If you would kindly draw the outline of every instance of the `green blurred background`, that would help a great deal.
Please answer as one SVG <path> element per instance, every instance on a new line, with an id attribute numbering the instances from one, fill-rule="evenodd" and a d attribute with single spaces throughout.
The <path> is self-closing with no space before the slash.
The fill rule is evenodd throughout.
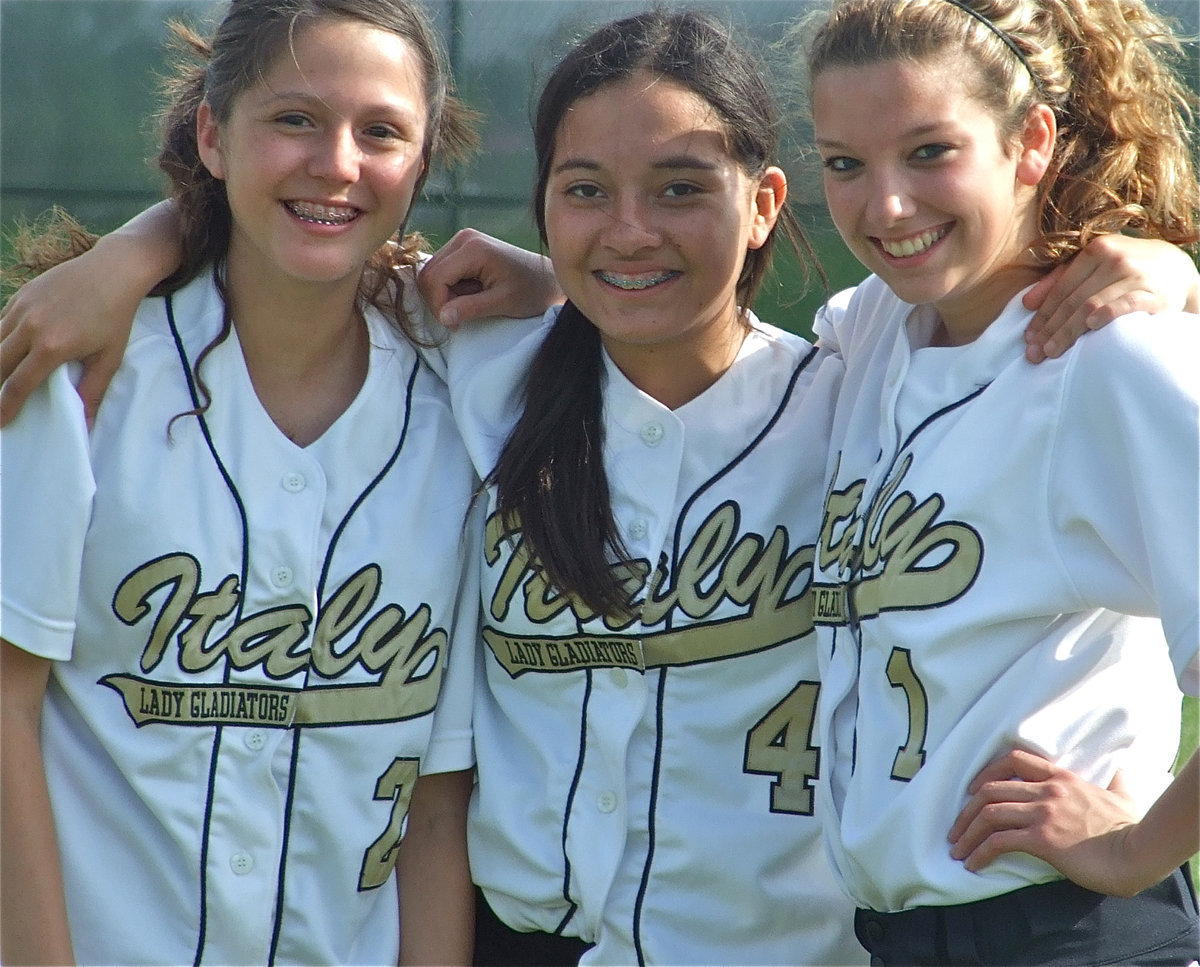
<path id="1" fill-rule="evenodd" d="M 1 0 L 0 5 L 0 219 L 6 239 L 16 219 L 30 219 L 57 203 L 97 232 L 108 231 L 161 197 L 162 182 L 150 164 L 157 138 L 151 116 L 158 107 L 157 78 L 162 70 L 167 20 L 179 17 L 204 28 L 218 20 L 224 5 L 208 0 Z M 650 2 L 583 0 L 430 0 L 425 4 L 445 37 L 462 97 L 484 115 L 484 149 L 473 164 L 456 173 L 436 172 L 411 222 L 438 244 L 460 227 L 471 226 L 528 247 L 537 245 L 527 202 L 533 167 L 528 123 L 539 81 L 570 42 L 601 22 L 644 9 Z M 784 162 L 790 176 L 790 198 L 836 291 L 862 278 L 861 267 L 846 253 L 825 215 L 817 166 L 806 149 L 809 134 L 800 100 L 795 95 L 785 52 L 774 49 L 786 26 L 812 5 L 804 0 L 735 0 L 680 3 L 659 4 L 707 9 L 732 23 L 762 57 L 794 122 L 784 133 Z M 763 319 L 806 335 L 824 293 L 818 280 L 806 288 L 796 264 L 789 256 L 778 258 L 775 277 L 756 307 Z M 1177 23 L 1181 37 L 1191 38 L 1192 84 L 1200 86 L 1195 68 L 1200 12 L 1195 0 L 1151 0 Z M 1197 705 L 1192 699 L 1184 703 L 1181 758 L 1197 745 Z"/>
<path id="2" fill-rule="evenodd" d="M 157 77 L 163 69 L 166 22 L 174 16 L 205 27 L 219 17 L 224 5 L 207 0 L 1 0 L 0 11 L 0 213 L 7 229 L 16 217 L 31 217 L 58 203 L 95 231 L 108 231 L 161 196 L 163 182 L 149 163 L 157 140 L 152 115 L 158 106 Z M 461 96 L 484 115 L 483 150 L 471 165 L 456 173 L 436 172 L 410 224 L 438 243 L 469 225 L 526 246 L 537 245 L 527 202 L 533 169 L 528 122 L 539 82 L 568 44 L 601 22 L 644 9 L 649 3 L 566 0 L 430 0 L 426 4 L 448 46 Z M 843 249 L 825 216 L 817 168 L 803 158 L 808 131 L 802 123 L 785 130 L 785 162 L 791 176 L 791 199 L 836 290 L 861 279 L 860 267 Z M 763 58 L 789 105 L 800 103 L 786 91 L 789 72 L 784 54 L 770 50 L 788 24 L 809 5 L 791 0 L 701 0 L 688 6 L 706 9 L 731 22 Z M 813 312 L 825 296 L 817 278 L 806 293 L 801 272 L 790 255 L 778 260 L 776 276 L 756 308 L 764 319 L 807 335 Z"/>

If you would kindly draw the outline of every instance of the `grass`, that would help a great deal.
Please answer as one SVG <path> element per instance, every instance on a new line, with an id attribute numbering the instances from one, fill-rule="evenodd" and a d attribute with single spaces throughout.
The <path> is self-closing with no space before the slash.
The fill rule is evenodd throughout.
<path id="1" fill-rule="evenodd" d="M 1186 763 L 1198 744 L 1198 731 L 1200 731 L 1200 701 L 1191 696 L 1185 696 L 1182 707 L 1180 745 L 1175 767 L 1176 772 Z M 1200 885 L 1200 857 L 1194 856 L 1190 862 L 1193 883 Z"/>

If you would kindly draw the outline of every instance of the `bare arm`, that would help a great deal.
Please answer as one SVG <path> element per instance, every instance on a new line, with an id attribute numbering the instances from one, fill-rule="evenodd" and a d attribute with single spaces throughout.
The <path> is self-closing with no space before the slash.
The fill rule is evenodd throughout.
<path id="1" fill-rule="evenodd" d="M 1131 896 L 1162 880 L 1200 850 L 1200 767 L 1195 754 L 1139 822 L 1131 812 L 1119 776 L 1106 791 L 1033 753 L 1014 751 L 986 766 L 968 788 L 972 796 L 950 832 L 951 854 L 973 872 L 981 870 L 1003 853 L 1022 852 L 1041 858 L 1083 887 L 1112 895 Z"/>
<path id="2" fill-rule="evenodd" d="M 401 926 L 400 965 L 470 965 L 473 959 L 474 937 L 474 895 L 467 858 L 466 839 L 466 819 L 473 778 L 472 771 L 422 775 L 415 787 L 409 810 L 407 830 L 401 843 L 397 867 Z"/>
<path id="3" fill-rule="evenodd" d="M 1095 237 L 1073 260 L 1058 267 L 1030 290 L 1024 300 L 1027 308 L 1038 309 L 1026 333 L 1027 356 L 1032 363 L 1060 355 L 1086 331 L 1098 329 L 1122 315 L 1137 311 L 1158 312 L 1169 310 L 1200 312 L 1200 272 L 1188 253 L 1167 242 L 1116 235 Z"/>
<path id="4" fill-rule="evenodd" d="M 78 386 L 90 422 L 123 355 L 135 311 L 151 289 L 177 268 L 181 257 L 178 224 L 173 206 L 165 201 L 145 211 L 109 235 L 102 237 L 89 252 L 56 266 L 24 285 L 0 311 L 0 426 L 8 425 L 30 394 L 58 365 L 75 359 L 84 362 L 84 374 Z"/>
<path id="5" fill-rule="evenodd" d="M 0 958 L 5 964 L 40 965 L 62 965 L 75 963 L 68 925 L 62 872 L 40 744 L 41 709 L 49 677 L 50 662 L 30 654 L 0 638 L 0 812 L 4 818 L 0 828 Z"/>

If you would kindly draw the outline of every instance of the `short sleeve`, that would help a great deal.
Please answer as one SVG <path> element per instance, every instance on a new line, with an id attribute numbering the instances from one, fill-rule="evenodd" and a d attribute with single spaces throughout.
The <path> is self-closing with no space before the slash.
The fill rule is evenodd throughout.
<path id="1" fill-rule="evenodd" d="M 95 485 L 83 407 L 65 366 L 34 392 L 13 422 L 0 435 L 0 486 L 4 487 L 0 509 L 0 632 L 6 640 L 33 654 L 57 661 L 71 658 L 84 544 L 89 524 Z"/>

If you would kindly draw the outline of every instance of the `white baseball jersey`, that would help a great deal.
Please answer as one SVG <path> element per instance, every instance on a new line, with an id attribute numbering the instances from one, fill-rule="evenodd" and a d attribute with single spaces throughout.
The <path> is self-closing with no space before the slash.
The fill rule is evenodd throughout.
<path id="1" fill-rule="evenodd" d="M 470 811 L 469 844 L 473 876 L 502 920 L 515 929 L 557 932 L 595 943 L 584 964 L 856 964 L 867 958 L 852 934 L 852 909 L 836 884 L 821 846 L 812 790 L 824 763 L 812 727 L 819 688 L 809 585 L 829 422 L 842 364 L 803 340 L 756 322 L 732 368 L 705 393 L 674 412 L 640 391 L 605 356 L 604 457 L 616 520 L 628 549 L 645 572 L 639 619 L 613 626 L 549 587 L 532 572 L 521 540 L 490 515 L 482 557 L 483 638 L 474 722 L 479 781 Z M 465 440 L 482 475 L 491 470 L 520 412 L 523 377 L 557 310 L 538 323 L 506 322 L 456 333 L 447 349 L 452 402 Z"/>
<path id="2" fill-rule="evenodd" d="M 189 374 L 194 359 L 219 330 L 222 303 L 207 276 L 172 296 L 143 302 L 124 361 L 88 435 L 68 373 L 62 369 L 31 400 L 3 437 L 3 636 L 54 663 L 44 711 L 43 746 L 63 862 L 73 944 L 81 964 L 393 964 L 399 950 L 394 854 L 417 773 L 459 770 L 473 765 L 470 733 L 477 595 L 463 524 L 475 478 L 451 417 L 445 388 L 389 322 L 370 312 L 371 366 L 357 399 L 318 441 L 302 449 L 285 438 L 258 402 L 234 332 L 201 365 L 213 402 L 202 417 L 174 418 L 197 405 Z"/>
<path id="3" fill-rule="evenodd" d="M 1131 316 L 1085 337 L 1064 357 L 1034 366 L 1024 360 L 1023 331 L 1031 315 L 1017 297 L 977 341 L 962 347 L 929 348 L 933 312 L 901 303 L 877 277 L 860 286 L 847 307 L 846 376 L 838 405 L 830 457 L 832 469 L 818 551 L 817 621 L 821 630 L 823 762 L 832 769 L 819 797 L 836 866 L 858 904 L 882 911 L 969 902 L 1061 876 L 1027 854 L 1007 854 L 977 875 L 950 857 L 946 833 L 966 800 L 966 785 L 988 761 L 1016 746 L 1038 752 L 1105 787 L 1119 767 L 1146 808 L 1165 786 L 1179 738 L 1180 684 L 1196 692 L 1198 602 L 1200 321 L 1188 315 Z"/>

